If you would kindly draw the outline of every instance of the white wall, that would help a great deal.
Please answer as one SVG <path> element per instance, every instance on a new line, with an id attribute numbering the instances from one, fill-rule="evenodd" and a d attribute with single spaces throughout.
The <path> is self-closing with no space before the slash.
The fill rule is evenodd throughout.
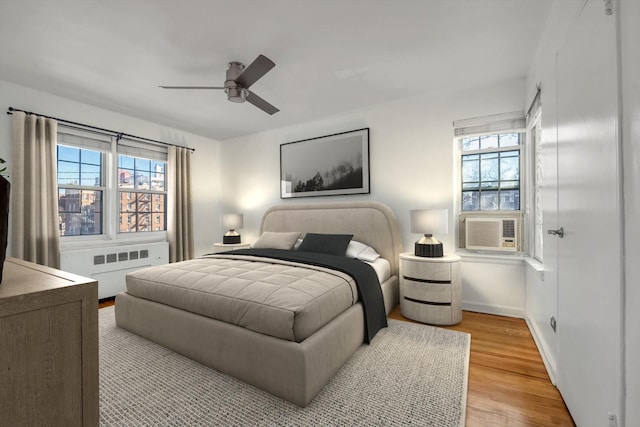
<path id="1" fill-rule="evenodd" d="M 640 51 L 637 44 L 640 39 L 640 3 L 636 0 L 621 0 L 619 18 L 620 18 L 622 65 L 621 75 L 622 79 L 622 106 L 623 112 L 622 123 L 625 213 L 625 285 L 625 336 L 626 422 L 627 426 L 637 425 L 640 419 L 640 364 L 640 334 L 637 329 L 640 324 L 640 265 L 640 219 L 640 57 Z"/>
<path id="2" fill-rule="evenodd" d="M 0 80 L 0 105 L 4 108 L 12 107 L 99 127 L 110 129 L 138 136 L 189 147 L 196 149 L 192 159 L 193 196 L 195 240 L 194 244 L 196 256 L 210 251 L 211 244 L 220 240 L 221 232 L 219 199 L 220 195 L 220 178 L 218 165 L 220 161 L 220 142 L 157 124 L 94 107 L 67 99 Z M 2 110 L 0 117 L 0 156 L 9 163 L 7 172 L 12 173 L 11 160 L 12 156 L 11 141 L 11 117 Z"/>
<path id="3" fill-rule="evenodd" d="M 388 204 L 398 216 L 405 250 L 411 251 L 418 236 L 410 233 L 409 210 L 418 208 L 447 207 L 453 214 L 454 190 L 454 156 L 452 122 L 456 120 L 520 110 L 524 109 L 524 80 L 516 80 L 478 89 L 455 92 L 430 93 L 364 109 L 314 122 L 279 129 L 223 142 L 221 150 L 224 161 L 222 165 L 223 209 L 228 212 L 235 211 L 244 213 L 243 241 L 253 242 L 258 236 L 261 214 L 271 205 L 283 203 L 309 203 L 325 201 L 378 200 Z M 279 144 L 365 127 L 370 127 L 371 194 L 363 195 L 280 200 Z M 506 307 L 508 314 L 524 312 L 524 283 L 522 262 L 517 265 L 491 264 L 491 274 L 482 274 L 482 280 L 473 273 L 479 264 L 463 268 L 469 275 L 463 274 L 463 302 L 480 306 Z M 435 236 L 444 242 L 446 252 L 455 251 L 455 231 L 452 214 L 448 236 Z"/>

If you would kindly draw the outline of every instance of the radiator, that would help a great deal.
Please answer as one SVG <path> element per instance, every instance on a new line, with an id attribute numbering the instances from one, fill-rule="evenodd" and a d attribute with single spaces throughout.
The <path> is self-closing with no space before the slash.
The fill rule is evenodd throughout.
<path id="1" fill-rule="evenodd" d="M 168 264 L 168 242 L 126 245 L 77 250 L 61 250 L 61 270 L 92 278 L 98 281 L 98 299 L 113 297 L 118 293 L 126 290 L 125 278 L 126 274 L 146 267 L 164 264 Z"/>

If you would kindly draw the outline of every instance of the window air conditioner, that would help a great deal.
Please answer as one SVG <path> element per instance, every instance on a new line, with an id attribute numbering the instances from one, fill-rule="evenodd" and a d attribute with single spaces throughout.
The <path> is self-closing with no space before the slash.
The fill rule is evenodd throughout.
<path id="1" fill-rule="evenodd" d="M 513 252 L 517 251 L 517 246 L 518 230 L 516 218 L 466 218 L 465 237 L 466 235 L 466 248 L 476 250 L 512 251 Z"/>

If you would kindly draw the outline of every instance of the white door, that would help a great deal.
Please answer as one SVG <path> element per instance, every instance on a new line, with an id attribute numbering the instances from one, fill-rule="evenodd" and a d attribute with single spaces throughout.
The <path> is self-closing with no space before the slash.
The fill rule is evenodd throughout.
<path id="1" fill-rule="evenodd" d="M 558 372 L 557 385 L 577 425 L 581 426 L 609 426 L 608 413 L 612 411 L 619 419 L 622 408 L 622 398 L 621 237 L 621 209 L 618 155 L 618 103 L 615 16 L 605 16 L 602 0 L 589 0 L 569 33 L 557 56 L 558 177 L 558 225 L 564 228 L 564 237 L 558 239 Z"/>

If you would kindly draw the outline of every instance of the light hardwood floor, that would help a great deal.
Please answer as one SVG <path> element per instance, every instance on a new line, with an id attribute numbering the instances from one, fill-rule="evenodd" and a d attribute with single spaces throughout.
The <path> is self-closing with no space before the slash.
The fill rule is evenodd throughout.
<path id="1" fill-rule="evenodd" d="M 463 311 L 462 321 L 457 325 L 443 327 L 449 329 L 471 333 L 471 348 L 466 423 L 466 427 L 511 426 L 574 426 L 573 421 L 558 391 L 550 381 L 539 353 L 525 321 L 521 319 Z M 388 317 L 396 320 L 412 321 L 403 317 L 398 306 Z"/>
<path id="2" fill-rule="evenodd" d="M 471 333 L 471 348 L 466 423 L 466 427 L 479 427 L 502 426 L 514 427 L 535 426 L 575 426 L 559 392 L 551 383 L 532 337 L 524 320 L 514 318 L 463 311 L 462 323 L 444 328 Z M 412 322 L 402 316 L 398 305 L 388 318 Z M 100 302 L 100 308 L 113 305 L 113 301 Z"/>

